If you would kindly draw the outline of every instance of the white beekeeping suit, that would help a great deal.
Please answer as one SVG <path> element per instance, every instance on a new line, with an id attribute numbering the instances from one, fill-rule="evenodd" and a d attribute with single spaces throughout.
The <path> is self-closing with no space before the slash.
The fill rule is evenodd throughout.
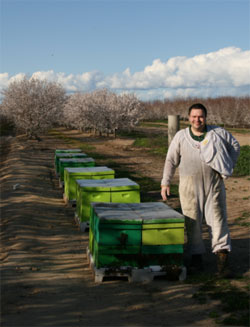
<path id="1" fill-rule="evenodd" d="M 201 254 L 205 252 L 205 249 L 202 238 L 202 220 L 204 218 L 209 228 L 212 246 L 212 252 L 223 250 L 231 251 L 231 244 L 229 231 L 227 223 L 226 196 L 224 182 L 222 176 L 230 176 L 239 154 L 240 146 L 236 139 L 228 132 L 220 127 L 212 126 L 207 126 L 206 138 L 201 142 L 195 140 L 191 137 L 189 128 L 177 132 L 170 145 L 166 158 L 161 185 L 169 185 L 177 167 L 179 166 L 179 192 L 182 211 L 186 218 L 186 225 L 188 241 L 188 247 L 190 254 Z M 223 171 L 220 171 L 221 167 Z"/>

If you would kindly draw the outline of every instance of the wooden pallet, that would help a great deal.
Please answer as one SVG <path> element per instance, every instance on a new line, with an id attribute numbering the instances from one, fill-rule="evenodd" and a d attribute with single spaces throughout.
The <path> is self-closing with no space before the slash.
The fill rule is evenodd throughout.
<path id="1" fill-rule="evenodd" d="M 90 267 L 92 270 L 94 275 L 94 279 L 96 283 L 102 283 L 106 277 L 111 278 L 123 277 L 127 278 L 128 282 L 151 282 L 156 278 L 154 277 L 165 276 L 167 278 L 171 275 L 171 280 L 173 277 L 173 271 L 167 270 L 163 267 L 159 266 L 152 266 L 145 268 L 141 269 L 133 267 L 118 267 L 100 268 L 96 268 L 94 263 L 93 258 L 88 248 L 87 249 L 87 256 Z M 175 272 L 175 279 L 181 281 L 185 281 L 187 273 L 185 266 L 180 266 Z"/>
<path id="2" fill-rule="evenodd" d="M 71 206 L 74 207 L 76 206 L 76 200 L 69 200 L 67 196 L 66 197 L 65 193 L 63 193 L 63 200 L 65 203 L 66 204 Z"/>
<path id="3" fill-rule="evenodd" d="M 79 227 L 82 232 L 88 232 L 89 230 L 89 221 L 83 222 L 81 222 L 79 217 L 78 216 L 76 212 L 75 213 L 74 218 L 76 223 Z"/>
<path id="4" fill-rule="evenodd" d="M 59 176 L 59 188 L 64 188 L 64 181 L 61 180 Z"/>

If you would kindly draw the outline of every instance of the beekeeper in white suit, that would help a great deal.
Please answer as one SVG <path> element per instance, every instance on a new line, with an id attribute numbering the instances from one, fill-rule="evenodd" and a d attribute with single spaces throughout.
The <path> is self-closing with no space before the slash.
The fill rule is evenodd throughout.
<path id="1" fill-rule="evenodd" d="M 231 244 L 230 235 L 227 223 L 226 200 L 225 188 L 223 179 L 231 175 L 239 154 L 240 147 L 238 142 L 231 134 L 221 127 L 216 126 L 206 125 L 206 121 L 207 111 L 204 105 L 199 103 L 192 105 L 189 109 L 189 118 L 190 126 L 177 132 L 170 145 L 167 154 L 161 184 L 161 195 L 164 202 L 170 194 L 170 183 L 177 167 L 179 167 L 179 192 L 182 211 L 186 218 L 186 226 L 188 242 L 187 246 L 191 257 L 190 271 L 202 271 L 202 254 L 206 253 L 202 238 L 202 221 L 204 217 L 208 226 L 211 238 L 212 252 L 216 254 L 217 260 L 218 275 L 221 277 L 230 277 L 230 272 L 228 262 L 228 255 L 231 250 Z"/>

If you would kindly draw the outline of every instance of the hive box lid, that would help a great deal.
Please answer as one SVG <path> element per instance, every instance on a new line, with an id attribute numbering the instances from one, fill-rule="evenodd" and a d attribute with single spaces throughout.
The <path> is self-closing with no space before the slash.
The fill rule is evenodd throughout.
<path id="1" fill-rule="evenodd" d="M 97 174 L 103 175 L 107 174 L 114 173 L 114 170 L 111 169 L 105 166 L 101 166 L 97 167 L 68 167 L 64 169 L 69 173 L 73 173 L 71 174 L 78 173 L 82 173 L 90 175 L 99 175 Z"/>
<path id="2" fill-rule="evenodd" d="M 111 206 L 109 205 L 110 203 L 98 202 L 94 202 L 96 203 L 91 203 L 91 205 L 96 215 L 101 221 L 103 223 L 107 222 L 108 223 L 123 223 L 127 222 L 135 224 L 142 224 L 142 220 L 135 211 L 131 210 L 129 204 L 125 203 L 111 203 Z"/>
<path id="3" fill-rule="evenodd" d="M 76 182 L 79 186 L 85 190 L 92 191 L 104 191 L 108 190 L 112 191 L 118 191 L 139 189 L 139 184 L 138 184 L 131 180 L 127 178 L 114 178 L 116 179 L 111 179 L 91 180 L 87 179 L 81 180 L 76 180 Z"/>
<path id="4" fill-rule="evenodd" d="M 146 203 L 140 203 L 140 206 L 134 206 L 132 203 L 131 207 L 139 213 L 143 220 L 143 224 L 150 223 L 148 224 L 157 223 L 166 222 L 184 222 L 184 216 L 169 206 L 163 203 L 159 202 L 150 202 Z"/>
<path id="5" fill-rule="evenodd" d="M 56 157 L 60 159 L 61 158 L 75 158 L 79 157 L 79 158 L 83 157 L 87 157 L 87 154 L 83 153 L 56 153 Z"/>
<path id="6" fill-rule="evenodd" d="M 141 220 L 143 224 L 162 223 L 184 223 L 184 216 L 164 203 L 158 202 L 134 203 L 106 203 L 96 202 L 90 204 L 100 219 L 108 220 L 112 220 L 116 217 L 117 220 L 122 220 L 128 217 L 131 219 Z"/>
<path id="7" fill-rule="evenodd" d="M 87 162 L 94 162 L 94 159 L 89 157 L 85 158 L 63 158 L 59 159 L 60 163 L 64 163 L 75 162 L 79 163 L 84 162 L 82 163 Z"/>
<path id="8" fill-rule="evenodd" d="M 77 152 L 81 152 L 82 150 L 78 148 L 74 149 L 57 149 L 56 148 L 55 153 L 68 153 L 72 152 L 73 153 Z"/>

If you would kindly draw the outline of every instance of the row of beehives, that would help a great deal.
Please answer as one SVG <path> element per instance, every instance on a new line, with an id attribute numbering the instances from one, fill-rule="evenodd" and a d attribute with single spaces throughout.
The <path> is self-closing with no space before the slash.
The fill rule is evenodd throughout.
<path id="1" fill-rule="evenodd" d="M 65 202 L 75 205 L 75 217 L 82 231 L 89 231 L 89 250 L 96 268 L 130 267 L 142 268 L 156 266 L 164 267 L 175 266 L 183 267 L 184 221 L 184 217 L 179 213 L 162 202 L 150 202 L 140 203 L 140 186 L 129 178 L 115 178 L 115 171 L 105 166 L 96 166 L 94 159 L 89 157 L 79 149 L 66 149 L 55 151 L 55 165 L 56 173 L 59 177 L 59 183 L 64 191 L 63 195 Z"/>

